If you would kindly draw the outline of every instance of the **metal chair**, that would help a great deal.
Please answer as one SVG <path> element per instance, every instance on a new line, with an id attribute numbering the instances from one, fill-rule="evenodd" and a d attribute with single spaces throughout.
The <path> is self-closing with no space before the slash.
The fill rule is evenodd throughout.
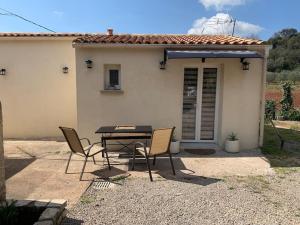
<path id="1" fill-rule="evenodd" d="M 64 136 L 71 150 L 71 151 L 67 165 L 65 171 L 66 174 L 73 154 L 79 155 L 86 158 L 85 159 L 84 164 L 81 173 L 79 181 L 80 180 L 81 182 L 87 160 L 90 157 L 94 158 L 93 159 L 94 164 L 96 164 L 95 159 L 95 155 L 101 152 L 105 152 L 108 165 L 110 171 L 112 169 L 111 168 L 106 148 L 105 148 L 98 146 L 97 145 L 98 149 L 95 148 L 97 144 L 101 144 L 101 142 L 97 142 L 92 144 L 88 138 L 79 138 L 77 133 L 75 129 L 71 128 L 63 127 L 59 127 L 63 133 Z M 82 140 L 86 140 L 89 146 L 83 147 L 81 142 Z"/>
<path id="2" fill-rule="evenodd" d="M 175 127 L 171 128 L 167 128 L 159 129 L 154 130 L 152 134 L 151 143 L 150 147 L 146 147 L 144 143 L 138 142 L 137 142 L 135 146 L 135 150 L 133 152 L 132 166 L 132 170 L 134 170 L 134 166 L 135 160 L 136 151 L 143 155 L 145 157 L 149 173 L 150 179 L 152 181 L 153 181 L 150 164 L 149 161 L 149 157 L 153 157 L 153 165 L 155 165 L 156 159 L 157 156 L 162 155 L 167 153 L 169 156 L 170 161 L 173 173 L 176 176 L 175 171 L 171 153 L 170 152 L 170 145 L 171 141 L 175 128 Z"/>

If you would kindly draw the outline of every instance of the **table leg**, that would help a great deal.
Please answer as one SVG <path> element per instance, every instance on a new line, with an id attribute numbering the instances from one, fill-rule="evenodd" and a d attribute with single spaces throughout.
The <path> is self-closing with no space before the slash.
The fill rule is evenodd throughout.
<path id="1" fill-rule="evenodd" d="M 104 136 L 101 137 L 102 147 L 106 148 L 106 140 L 102 137 Z M 102 158 L 104 158 L 104 151 L 102 151 Z"/>

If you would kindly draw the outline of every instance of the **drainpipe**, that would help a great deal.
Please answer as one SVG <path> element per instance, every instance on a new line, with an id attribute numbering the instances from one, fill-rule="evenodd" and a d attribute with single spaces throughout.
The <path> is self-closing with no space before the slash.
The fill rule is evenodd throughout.
<path id="1" fill-rule="evenodd" d="M 1 101 L 0 103 L 0 201 L 1 201 L 5 200 L 6 196 L 5 179 L 5 175 L 4 158 L 4 154 L 3 137 L 3 131 L 2 114 L 2 110 Z"/>
<path id="2" fill-rule="evenodd" d="M 266 85 L 267 67 L 267 61 L 269 53 L 270 47 L 271 46 L 266 46 L 264 50 L 264 57 L 262 65 L 262 69 L 261 88 L 261 92 L 260 107 L 261 105 L 260 112 L 259 131 L 259 135 L 258 146 L 261 147 L 263 146 L 264 134 L 264 128 L 265 110 L 265 91 Z"/>

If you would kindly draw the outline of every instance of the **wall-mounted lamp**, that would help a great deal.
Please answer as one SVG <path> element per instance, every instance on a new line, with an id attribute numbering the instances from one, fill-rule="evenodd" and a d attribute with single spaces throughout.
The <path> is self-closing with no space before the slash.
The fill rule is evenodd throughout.
<path id="1" fill-rule="evenodd" d="M 205 63 L 206 59 L 207 58 L 202 58 L 202 63 Z"/>
<path id="2" fill-rule="evenodd" d="M 166 68 L 166 62 L 165 61 L 161 61 L 160 64 L 160 68 L 161 70 L 165 70 Z"/>
<path id="3" fill-rule="evenodd" d="M 250 63 L 246 61 L 244 61 L 244 58 L 241 58 L 242 69 L 246 71 L 250 70 L 249 69 L 249 67 Z"/>
<path id="4" fill-rule="evenodd" d="M 62 69 L 62 71 L 65 75 L 66 74 L 69 72 L 69 68 L 66 66 L 65 65 Z"/>
<path id="5" fill-rule="evenodd" d="M 92 68 L 93 66 L 93 61 L 91 60 L 86 60 L 85 62 L 87 66 L 87 68 Z"/>
<path id="6" fill-rule="evenodd" d="M 6 75 L 6 69 L 2 68 L 0 71 L 0 75 Z"/>

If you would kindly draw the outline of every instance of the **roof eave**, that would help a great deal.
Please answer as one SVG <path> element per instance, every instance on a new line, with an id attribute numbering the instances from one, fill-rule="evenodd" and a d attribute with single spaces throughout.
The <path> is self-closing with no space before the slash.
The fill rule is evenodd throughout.
<path id="1" fill-rule="evenodd" d="M 227 45 L 221 44 L 133 44 L 113 43 L 79 43 L 73 42 L 72 44 L 74 48 L 93 48 L 114 47 L 126 47 L 131 48 L 129 47 L 140 48 L 190 48 L 194 48 L 205 49 L 209 48 L 214 49 L 220 49 L 224 48 L 228 49 L 229 48 L 234 49 L 238 49 L 259 48 L 264 48 L 268 47 L 268 45 L 260 44 L 248 44 L 250 45 L 244 44 L 231 44 Z"/>

